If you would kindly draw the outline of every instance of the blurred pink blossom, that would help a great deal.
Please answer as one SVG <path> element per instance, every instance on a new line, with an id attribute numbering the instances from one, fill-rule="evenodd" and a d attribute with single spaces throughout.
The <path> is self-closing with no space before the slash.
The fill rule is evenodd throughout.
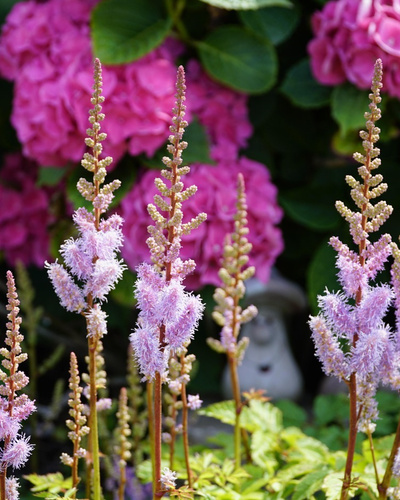
<path id="1" fill-rule="evenodd" d="M 224 236 L 233 231 L 233 217 L 236 210 L 236 186 L 238 173 L 242 172 L 245 181 L 248 204 L 249 241 L 254 245 L 250 256 L 250 265 L 256 265 L 256 276 L 264 282 L 268 280 L 271 268 L 283 248 L 283 242 L 281 232 L 277 225 L 282 217 L 282 211 L 277 204 L 277 189 L 271 182 L 269 173 L 265 166 L 257 162 L 242 157 L 234 161 L 220 161 L 217 166 L 196 164 L 191 167 L 191 171 L 185 178 L 186 184 L 190 185 L 195 184 L 198 188 L 197 194 L 185 201 L 184 222 L 196 216 L 201 210 L 207 213 L 207 220 L 188 236 L 182 236 L 181 259 L 193 259 L 197 262 L 195 272 L 186 277 L 185 283 L 188 288 L 197 289 L 207 284 L 219 285 L 220 281 L 218 273 L 221 264 Z M 146 242 L 148 236 L 147 227 L 152 223 L 147 211 L 147 204 L 153 202 L 153 197 L 157 192 L 153 182 L 159 172 L 151 170 L 145 172 L 121 203 L 121 214 L 125 221 L 123 230 L 125 238 L 122 254 L 129 267 L 133 269 L 143 261 L 149 261 L 149 253 Z"/>
<path id="2" fill-rule="evenodd" d="M 308 46 L 308 50 L 311 57 L 311 68 L 316 79 L 323 84 L 330 85 L 338 85 L 347 80 L 360 88 L 369 88 L 375 62 L 378 58 L 382 59 L 384 70 L 384 88 L 390 95 L 400 98 L 400 4 L 397 0 L 330 0 L 322 10 L 314 13 L 311 22 L 314 35 Z"/>
<path id="3" fill-rule="evenodd" d="M 82 140 L 87 127 L 87 103 L 90 99 L 92 84 L 92 55 L 89 21 L 91 9 L 99 0 L 50 0 L 46 2 L 29 0 L 15 5 L 4 24 L 0 40 L 0 75 L 15 82 L 11 121 L 22 145 L 24 154 L 44 166 L 62 166 L 70 162 L 78 162 L 81 158 L 85 147 Z M 163 45 L 139 60 L 126 65 L 105 67 L 103 73 L 106 102 L 104 109 L 108 116 L 105 132 L 109 133 L 107 151 L 116 161 L 129 151 L 133 155 L 144 153 L 150 156 L 165 142 L 168 135 L 174 96 L 175 68 L 174 60 L 181 49 L 177 42 L 168 39 Z"/>
<path id="4" fill-rule="evenodd" d="M 37 174 L 37 165 L 17 153 L 5 156 L 0 176 L 0 251 L 4 252 L 5 258 L 9 264 L 14 265 L 18 260 L 22 261 L 25 265 L 34 264 L 41 267 L 49 254 L 49 240 L 48 227 L 54 221 L 49 209 L 51 191 L 47 188 L 40 188 L 35 185 Z"/>

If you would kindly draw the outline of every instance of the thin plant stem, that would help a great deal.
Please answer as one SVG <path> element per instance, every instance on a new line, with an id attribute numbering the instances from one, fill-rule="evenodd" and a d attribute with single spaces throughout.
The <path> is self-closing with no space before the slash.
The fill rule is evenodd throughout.
<path id="1" fill-rule="evenodd" d="M 356 375 L 354 372 L 350 375 L 350 379 L 348 383 L 349 387 L 349 395 L 350 399 L 349 410 L 349 434 L 345 470 L 340 500 L 347 500 L 351 481 L 352 469 L 355 449 L 357 430 L 357 394 Z"/>
<path id="2" fill-rule="evenodd" d="M 97 402 L 96 373 L 96 346 L 97 342 L 96 338 L 88 337 L 89 363 L 90 391 L 90 397 L 89 401 L 90 407 L 90 432 L 89 437 L 91 445 L 91 454 L 93 469 L 93 480 L 92 487 L 94 500 L 101 500 L 100 471 L 99 449 L 98 434 L 98 427 L 97 410 L 96 406 Z"/>
<path id="3" fill-rule="evenodd" d="M 367 434 L 369 442 L 371 454 L 372 456 L 372 460 L 374 468 L 375 475 L 377 487 L 379 488 L 380 481 L 379 480 L 379 475 L 378 473 L 376 459 L 374 447 L 372 435 L 371 431 L 368 430 Z"/>
<path id="4" fill-rule="evenodd" d="M 382 482 L 378 486 L 379 496 L 379 500 L 387 499 L 387 489 L 389 488 L 392 475 L 392 469 L 395 458 L 400 446 L 400 418 L 399 420 L 394 440 L 391 451 L 386 468 L 384 476 Z"/>
<path id="5" fill-rule="evenodd" d="M 153 495 L 153 499 L 156 500 L 162 496 L 161 473 L 161 449 L 162 427 L 162 382 L 160 373 L 156 371 L 156 375 L 154 385 L 154 452 L 155 456 L 154 461 Z"/>
<path id="6" fill-rule="evenodd" d="M 155 442 L 154 435 L 154 419 L 153 402 L 154 382 L 148 381 L 146 385 L 147 404 L 148 420 L 148 424 L 150 444 L 150 453 L 152 468 L 152 480 L 154 486 L 155 484 L 155 450 L 154 446 Z"/>
<path id="7" fill-rule="evenodd" d="M 118 499 L 120 500 L 124 500 L 125 495 L 126 475 L 126 469 L 125 467 L 121 467 L 120 470 L 120 477 L 118 495 Z"/>
<path id="8" fill-rule="evenodd" d="M 189 455 L 189 449 L 188 426 L 188 408 L 186 390 L 186 385 L 182 384 L 181 396 L 182 404 L 182 434 L 184 451 L 186 470 L 187 470 L 188 484 L 189 488 L 192 488 L 192 473 L 190 468 Z M 184 365 L 184 354 L 181 358 L 181 362 L 182 368 Z"/>
<path id="9" fill-rule="evenodd" d="M 235 464 L 236 468 L 239 468 L 241 464 L 241 431 L 240 426 L 241 400 L 239 382 L 237 371 L 237 365 L 236 360 L 233 356 L 228 354 L 228 361 L 230 372 L 231 381 L 233 393 L 235 404 L 235 419 L 234 436 Z"/>
<path id="10" fill-rule="evenodd" d="M 172 409 L 172 413 L 171 417 L 174 423 L 174 424 L 171 428 L 170 432 L 171 438 L 169 445 L 170 453 L 170 457 L 169 461 L 170 465 L 170 469 L 173 470 L 174 468 L 175 443 L 176 439 L 176 430 L 175 426 L 177 415 L 176 403 L 177 401 L 177 396 L 176 394 L 172 394 L 173 402 Z"/>
<path id="11" fill-rule="evenodd" d="M 4 470 L 0 472 L 0 500 L 6 500 L 6 471 Z"/>

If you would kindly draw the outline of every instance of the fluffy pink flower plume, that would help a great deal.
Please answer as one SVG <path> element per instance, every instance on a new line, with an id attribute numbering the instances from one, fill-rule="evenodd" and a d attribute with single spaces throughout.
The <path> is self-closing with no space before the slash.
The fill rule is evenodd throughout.
<path id="1" fill-rule="evenodd" d="M 91 100 L 93 108 L 89 113 L 89 121 L 93 126 L 86 131 L 88 136 L 85 141 L 87 146 L 92 149 L 93 154 L 85 153 L 81 163 L 84 168 L 93 173 L 93 183 L 81 178 L 76 187 L 83 197 L 93 205 L 93 212 L 89 212 L 86 208 L 78 208 L 72 216 L 78 233 L 78 238 L 70 238 L 61 245 L 60 252 L 64 260 L 65 267 L 57 262 L 46 264 L 49 276 L 62 306 L 71 312 L 84 313 L 86 317 L 88 336 L 100 338 L 107 332 L 106 317 L 100 306 L 117 281 L 121 279 L 124 268 L 123 261 L 118 258 L 117 254 L 122 245 L 123 238 L 121 227 L 124 220 L 116 213 L 106 219 L 101 217 L 112 200 L 114 191 L 119 187 L 121 181 L 115 180 L 100 187 L 105 182 L 106 168 L 112 161 L 111 157 L 100 159 L 102 144 L 107 135 L 100 132 L 100 122 L 105 118 L 101 104 L 104 100 L 102 94 L 102 75 L 100 62 L 97 58 L 95 62 L 93 96 Z"/>
<path id="2" fill-rule="evenodd" d="M 220 282 L 218 272 L 220 268 L 223 248 L 223 235 L 231 233 L 233 225 L 233 217 L 236 211 L 236 185 L 238 172 L 242 173 L 245 181 L 247 196 L 250 201 L 247 214 L 249 231 L 248 239 L 252 245 L 249 264 L 256 267 L 256 276 L 264 282 L 268 280 L 271 268 L 284 247 L 281 231 L 277 226 L 281 219 L 283 212 L 277 204 L 277 188 L 272 184 L 268 171 L 264 165 L 243 157 L 236 160 L 220 161 L 217 166 L 195 164 L 191 166 L 191 171 L 187 176 L 187 181 L 199 187 L 196 196 L 186 201 L 185 206 L 184 221 L 189 220 L 202 209 L 207 213 L 207 220 L 193 233 L 182 238 L 181 258 L 193 258 L 196 262 L 196 270 L 184 281 L 189 289 L 198 289 L 207 284 L 218 286 Z M 148 251 L 145 242 L 148 226 L 151 220 L 147 212 L 147 205 L 155 194 L 154 179 L 158 176 L 156 171 L 147 171 L 138 181 L 122 201 L 121 212 L 125 220 L 124 229 L 125 241 L 122 255 L 127 263 L 132 269 L 144 260 L 149 261 Z"/>
<path id="3" fill-rule="evenodd" d="M 181 260 L 181 239 L 184 234 L 189 234 L 206 220 L 206 213 L 195 213 L 187 222 L 183 221 L 182 204 L 195 195 L 197 187 L 192 184 L 185 188 L 181 179 L 189 174 L 190 168 L 182 165 L 182 151 L 188 144 L 181 140 L 187 123 L 184 119 L 185 113 L 185 75 L 182 65 L 177 72 L 176 95 L 176 103 L 173 111 L 174 115 L 170 129 L 169 144 L 167 148 L 172 157 L 163 157 L 166 168 L 160 172 L 166 183 L 159 176 L 151 179 L 158 190 L 153 196 L 154 204 L 149 201 L 146 207 L 154 225 L 148 225 L 147 230 L 150 236 L 146 240 L 153 264 L 142 263 L 138 268 L 138 277 L 135 289 L 135 295 L 140 311 L 136 328 L 131 335 L 131 343 L 141 372 L 145 379 L 152 380 L 158 374 L 162 375 L 167 369 L 169 356 L 185 346 L 192 338 L 204 308 L 200 298 L 187 292 L 182 283 L 185 277 L 195 269 L 195 262 L 191 259 Z M 150 179 L 145 191 L 151 186 Z M 135 241 L 140 241 L 137 234 Z"/>
<path id="4" fill-rule="evenodd" d="M 12 153 L 5 156 L 0 173 L 0 251 L 4 252 L 4 256 L 9 265 L 15 265 L 16 261 L 21 261 L 26 265 L 33 264 L 41 267 L 43 263 L 49 256 L 49 228 L 54 220 L 50 210 L 51 189 L 36 187 L 38 167 L 34 162 L 28 160 L 18 153 Z"/>
<path id="5" fill-rule="evenodd" d="M 312 18 L 312 26 L 314 37 L 308 45 L 308 50 L 311 57 L 311 68 L 316 79 L 323 84 L 330 85 L 338 85 L 347 80 L 360 88 L 369 88 L 372 77 L 375 60 L 380 58 L 385 68 L 384 81 L 385 88 L 389 95 L 400 98 L 400 13 L 397 0 L 331 0 L 325 4 L 322 10 L 315 13 Z"/>
<path id="6" fill-rule="evenodd" d="M 25 155 L 45 166 L 62 166 L 70 162 L 79 162 L 85 149 L 81 139 L 87 127 L 86 111 L 91 92 L 92 76 L 90 69 L 93 58 L 90 36 L 90 12 L 99 0 L 50 0 L 46 2 L 29 0 L 15 4 L 3 27 L 0 43 L 0 75 L 15 82 L 11 122 L 16 130 Z M 126 152 L 136 155 L 143 152 L 150 156 L 165 142 L 171 117 L 171 109 L 173 102 L 175 75 L 174 59 L 179 51 L 175 42 L 170 41 L 139 60 L 129 64 L 104 68 L 104 77 L 107 94 L 106 111 L 113 109 L 105 128 L 108 135 L 108 151 L 116 161 Z"/>
<path id="7" fill-rule="evenodd" d="M 30 414 L 36 410 L 34 402 L 25 394 L 18 394 L 26 386 L 30 380 L 18 366 L 27 359 L 27 354 L 22 352 L 21 345 L 24 336 L 20 333 L 21 318 L 19 316 L 19 302 L 13 275 L 9 270 L 7 276 L 7 296 L 8 302 L 6 308 L 8 312 L 7 316 L 6 347 L 0 349 L 0 354 L 2 358 L 0 373 L 0 439 L 2 443 L 0 453 L 0 479 L 8 493 L 6 499 L 18 499 L 18 481 L 14 478 L 7 478 L 7 468 L 19 469 L 25 465 L 34 447 L 29 442 L 29 438 L 20 433 L 22 421 L 28 418 Z"/>
<path id="8" fill-rule="evenodd" d="M 326 290 L 325 295 L 317 297 L 321 313 L 309 320 L 317 354 L 327 375 L 333 375 L 349 383 L 351 376 L 355 374 L 357 383 L 358 429 L 364 431 L 375 429 L 373 423 L 378 417 L 377 403 L 374 398 L 379 383 L 388 385 L 398 391 L 400 387 L 400 344 L 385 321 L 385 317 L 395 297 L 399 296 L 400 285 L 396 281 L 396 274 L 392 269 L 393 287 L 386 284 L 372 286 L 378 272 L 382 269 L 390 254 L 396 253 L 389 235 L 385 234 L 374 243 L 369 240 L 370 233 L 376 232 L 392 212 L 392 207 L 381 201 L 374 205 L 370 202 L 386 191 L 387 185 L 382 182 L 382 175 L 372 173 L 380 164 L 379 149 L 375 147 L 380 131 L 374 123 L 380 118 L 379 104 L 382 73 L 382 61 L 378 60 L 375 64 L 370 106 L 370 110 L 367 114 L 366 131 L 359 132 L 364 146 L 365 156 L 357 153 L 353 157 L 362 165 L 357 169 L 362 181 L 358 181 L 350 175 L 345 178 L 351 189 L 351 195 L 359 211 L 352 211 L 341 202 L 336 202 L 336 208 L 349 224 L 354 243 L 358 246 L 358 253 L 351 250 L 336 237 L 332 238 L 330 242 L 337 253 L 336 265 L 338 269 L 338 277 L 343 289 L 343 293 L 331 293 Z"/>

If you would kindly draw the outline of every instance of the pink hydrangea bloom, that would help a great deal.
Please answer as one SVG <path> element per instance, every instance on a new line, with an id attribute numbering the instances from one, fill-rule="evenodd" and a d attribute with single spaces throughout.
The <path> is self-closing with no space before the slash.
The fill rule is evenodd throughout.
<path id="1" fill-rule="evenodd" d="M 23 146 L 24 154 L 45 166 L 61 166 L 81 159 L 85 147 L 82 141 L 87 125 L 87 103 L 90 99 L 92 84 L 92 54 L 89 22 L 91 9 L 99 0 L 50 0 L 46 2 L 30 0 L 15 5 L 5 22 L 0 40 L 0 75 L 15 82 L 13 107 L 11 121 Z M 137 61 L 124 65 L 103 68 L 104 85 L 107 102 L 104 108 L 109 117 L 104 131 L 108 133 L 108 152 L 116 161 L 126 152 L 133 154 L 145 153 L 150 156 L 164 143 L 167 136 L 174 96 L 175 70 L 174 60 L 180 51 L 176 42 L 167 41 L 163 46 Z"/>
<path id="2" fill-rule="evenodd" d="M 233 231 L 233 217 L 236 211 L 236 185 L 238 172 L 242 172 L 245 181 L 248 204 L 248 224 L 250 232 L 248 237 L 253 246 L 249 264 L 256 265 L 256 276 L 264 282 L 268 280 L 271 267 L 284 247 L 281 232 L 277 225 L 282 217 L 282 211 L 276 203 L 277 189 L 271 182 L 269 173 L 265 166 L 243 157 L 235 161 L 220 161 L 218 166 L 202 165 L 198 164 L 191 166 L 191 171 L 186 177 L 187 183 L 196 185 L 198 189 L 197 194 L 185 202 L 184 222 L 194 217 L 201 211 L 207 212 L 207 220 L 188 236 L 182 236 L 181 259 L 194 259 L 196 263 L 196 270 L 185 278 L 185 284 L 188 288 L 197 289 L 207 284 L 220 285 L 218 273 L 221 263 L 224 236 Z M 147 204 L 152 202 L 157 191 L 154 182 L 158 172 L 147 170 L 123 200 L 121 206 L 122 215 L 125 220 L 123 232 L 125 237 L 122 254 L 129 267 L 133 269 L 143 261 L 149 261 L 149 254 L 146 242 L 148 236 L 147 227 L 152 223 L 147 211 Z"/>
<path id="3" fill-rule="evenodd" d="M 49 255 L 49 239 L 48 228 L 53 221 L 53 217 L 49 209 L 51 190 L 44 188 L 40 188 L 35 185 L 37 174 L 37 165 L 18 154 L 9 154 L 4 157 L 4 163 L 0 175 L 0 251 L 4 251 L 5 259 L 12 265 L 21 260 L 25 265 L 34 264 L 40 267 Z"/>
<path id="4" fill-rule="evenodd" d="M 190 60 L 186 66 L 187 96 L 186 118 L 190 123 L 194 114 L 207 131 L 210 141 L 212 158 L 217 161 L 222 160 L 233 160 L 237 159 L 240 148 L 245 147 L 252 132 L 252 127 L 248 119 L 247 96 L 224 87 L 210 79 L 202 70 L 197 60 Z"/>
<path id="5" fill-rule="evenodd" d="M 396 2 L 389 0 L 330 0 L 322 10 L 315 13 L 312 18 L 312 26 L 314 37 L 308 45 L 308 50 L 311 57 L 311 68 L 316 79 L 323 84 L 332 85 L 337 85 L 347 80 L 361 88 L 369 88 L 373 72 L 374 64 L 379 57 L 382 61 L 385 71 L 383 79 L 384 88 L 391 96 L 400 97 L 400 10 Z"/>

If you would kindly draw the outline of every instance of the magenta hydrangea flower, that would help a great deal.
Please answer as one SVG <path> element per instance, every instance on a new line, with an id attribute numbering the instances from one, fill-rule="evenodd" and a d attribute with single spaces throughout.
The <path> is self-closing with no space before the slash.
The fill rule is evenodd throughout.
<path id="1" fill-rule="evenodd" d="M 4 252 L 5 260 L 13 266 L 19 260 L 26 265 L 33 264 L 41 267 L 49 254 L 49 227 L 54 219 L 49 208 L 52 189 L 36 187 L 36 183 L 38 168 L 36 164 L 28 160 L 18 153 L 13 153 L 5 156 L 3 165 L 0 174 L 0 251 Z"/>
<path id="2" fill-rule="evenodd" d="M 360 88 L 368 88 L 372 79 L 374 64 L 379 57 L 382 61 L 386 71 L 383 80 L 384 86 L 389 95 L 400 98 L 400 11 L 396 2 L 385 0 L 331 0 L 319 11 L 314 14 L 311 21 L 314 37 L 308 45 L 308 50 L 311 57 L 311 68 L 316 79 L 323 84 L 332 85 L 338 85 L 347 80 Z"/>
<path id="3" fill-rule="evenodd" d="M 223 250 L 223 235 L 228 234 L 232 231 L 233 217 L 236 210 L 236 182 L 239 171 L 243 174 L 249 201 L 248 212 L 249 241 L 253 244 L 249 264 L 256 266 L 256 276 L 264 282 L 268 280 L 271 268 L 283 248 L 282 234 L 277 225 L 281 220 L 283 212 L 277 204 L 277 190 L 271 181 L 269 173 L 265 166 L 257 162 L 242 157 L 235 161 L 220 161 L 217 166 L 203 165 L 198 164 L 191 166 L 191 171 L 187 176 L 188 181 L 198 187 L 197 195 L 185 201 L 184 220 L 189 220 L 202 210 L 208 214 L 207 219 L 198 229 L 189 235 L 182 238 L 181 258 L 193 258 L 196 262 L 196 270 L 186 277 L 185 284 L 188 288 L 197 289 L 207 284 L 219 285 L 221 280 L 218 276 Z M 153 182 L 158 173 L 154 171 L 146 171 L 123 200 L 121 206 L 122 215 L 125 221 L 123 230 L 125 238 L 122 254 L 129 267 L 133 269 L 142 261 L 149 261 L 148 249 L 146 244 L 147 228 L 151 222 L 146 205 L 151 202 L 157 190 Z"/>
<path id="4" fill-rule="evenodd" d="M 15 82 L 13 106 L 11 119 L 26 156 L 34 159 L 44 166 L 62 166 L 70 162 L 78 162 L 86 149 L 81 139 L 87 128 L 87 103 L 90 99 L 92 83 L 91 69 L 93 57 L 90 36 L 90 12 L 99 0 L 50 0 L 46 2 L 29 0 L 15 4 L 4 24 L 0 41 L 0 75 Z M 139 60 L 126 65 L 105 67 L 103 73 L 107 101 L 105 111 L 113 109 L 104 130 L 108 133 L 108 151 L 116 161 L 126 152 L 133 154 L 145 153 L 150 156 L 164 143 L 167 136 L 174 96 L 175 70 L 174 60 L 181 49 L 177 43 L 171 40 Z"/>
<path id="5" fill-rule="evenodd" d="M 247 101 L 247 95 L 229 89 L 210 79 L 203 71 L 198 61 L 192 59 L 187 66 L 187 119 L 189 124 L 195 115 L 199 121 L 205 128 L 210 141 L 211 157 L 217 161 L 238 159 L 239 150 L 247 145 L 247 141 L 252 132 L 252 126 L 248 118 Z"/>

